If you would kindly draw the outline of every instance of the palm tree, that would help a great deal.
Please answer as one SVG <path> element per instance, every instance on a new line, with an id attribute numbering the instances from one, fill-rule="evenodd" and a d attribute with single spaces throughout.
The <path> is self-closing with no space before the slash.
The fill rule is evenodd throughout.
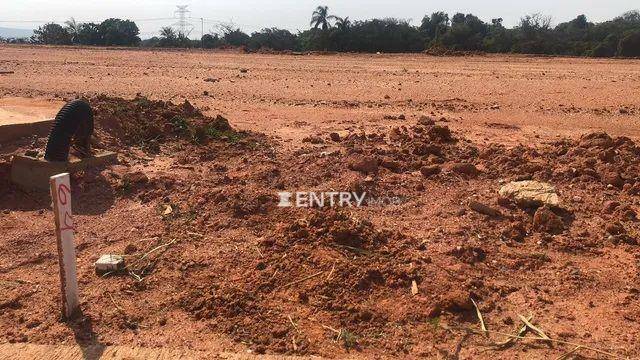
<path id="1" fill-rule="evenodd" d="M 328 31 L 331 26 L 330 21 L 338 18 L 332 15 L 328 15 L 328 6 L 318 6 L 313 13 L 310 25 L 312 26 L 314 30 L 321 28 L 321 46 L 325 51 L 327 50 L 328 36 Z"/>
<path id="2" fill-rule="evenodd" d="M 328 6 L 318 6 L 316 10 L 313 12 L 311 21 L 310 25 L 315 29 L 321 27 L 323 32 L 327 30 L 331 26 L 329 22 L 334 16 L 328 15 Z"/>
<path id="3" fill-rule="evenodd" d="M 174 29 L 170 27 L 166 26 L 168 27 L 162 27 L 160 31 L 160 35 L 162 38 L 169 39 L 173 40 L 173 39 L 177 38 L 177 35 Z"/>
<path id="4" fill-rule="evenodd" d="M 351 22 L 349 17 L 342 18 L 337 16 L 332 18 L 336 19 L 334 25 L 336 28 L 336 30 L 332 32 L 330 37 L 332 45 L 336 50 L 343 51 L 348 47 L 349 37 L 349 31 L 351 27 Z"/>
<path id="5" fill-rule="evenodd" d="M 351 25 L 351 22 L 348 16 L 344 18 L 338 17 L 336 15 L 335 20 L 335 25 L 339 30 L 343 32 L 349 29 Z"/>
<path id="6" fill-rule="evenodd" d="M 69 20 L 65 21 L 66 29 L 67 31 L 71 36 L 72 43 L 76 43 L 78 39 L 78 35 L 82 24 L 76 22 L 76 21 L 72 16 Z"/>

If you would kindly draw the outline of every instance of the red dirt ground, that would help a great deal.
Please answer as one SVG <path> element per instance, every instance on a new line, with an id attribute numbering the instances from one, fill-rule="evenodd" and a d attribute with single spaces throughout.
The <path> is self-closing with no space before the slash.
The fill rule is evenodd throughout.
<path id="1" fill-rule="evenodd" d="M 84 318 L 69 324 L 59 321 L 57 258 L 48 197 L 20 190 L 8 182 L 9 155 L 43 148 L 46 138 L 26 139 L 2 145 L 0 165 L 0 341 L 46 344 L 117 345 L 334 357 L 543 358 L 562 356 L 580 344 L 623 357 L 638 358 L 640 326 L 638 197 L 640 193 L 638 129 L 640 62 L 510 57 L 439 58 L 412 55 L 304 57 L 218 53 L 153 52 L 5 47 L 0 54 L 0 66 L 16 71 L 12 77 L 0 77 L 0 92 L 6 96 L 71 97 L 76 93 L 87 96 L 96 110 L 98 146 L 120 152 L 120 165 L 74 175 L 73 185 L 79 272 Z M 278 208 L 278 191 L 351 191 L 396 202 L 343 209 Z M 498 198 L 498 190 L 505 182 L 529 179 L 551 183 L 557 188 L 563 205 L 553 209 L 526 209 Z M 471 299 L 476 301 L 489 331 L 513 334 L 522 326 L 517 314 L 527 316 L 556 343 L 521 341 L 496 347 L 506 336 L 475 334 L 481 327 Z M 93 262 L 103 253 L 127 254 L 132 273 L 101 277 L 93 273 Z M 499 216 L 485 216 L 467 207 L 474 200 L 500 212 Z M 571 357 L 613 358 L 582 348 Z"/>

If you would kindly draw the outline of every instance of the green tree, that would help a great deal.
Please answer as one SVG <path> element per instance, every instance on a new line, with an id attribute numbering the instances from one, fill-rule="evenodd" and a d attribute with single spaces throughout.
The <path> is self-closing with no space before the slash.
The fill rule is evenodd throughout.
<path id="1" fill-rule="evenodd" d="M 72 38 L 68 31 L 65 28 L 58 24 L 52 23 L 48 23 L 34 30 L 34 34 L 31 38 L 31 42 L 39 44 L 62 45 L 70 45 L 72 42 Z"/>
<path id="2" fill-rule="evenodd" d="M 203 48 L 208 49 L 210 49 L 218 47 L 222 44 L 222 42 L 220 38 L 217 34 L 204 34 L 201 39 L 201 43 Z"/>
<path id="3" fill-rule="evenodd" d="M 492 19 L 492 23 L 489 27 L 488 33 L 483 42 L 483 47 L 485 51 L 496 53 L 503 53 L 510 52 L 513 46 L 514 40 L 512 31 L 504 27 L 502 23 L 504 19 L 500 18 Z"/>
<path id="4" fill-rule="evenodd" d="M 614 34 L 610 34 L 601 42 L 596 45 L 593 49 L 589 51 L 587 55 L 594 57 L 613 57 L 616 55 L 617 49 L 619 42 L 618 36 Z"/>
<path id="5" fill-rule="evenodd" d="M 104 46 L 135 46 L 140 43 L 139 32 L 137 25 L 133 21 L 111 18 L 103 21 L 99 26 L 100 31 Z"/>
<path id="6" fill-rule="evenodd" d="M 255 50 L 262 48 L 269 48 L 278 51 L 289 50 L 293 50 L 297 48 L 297 40 L 296 36 L 287 30 L 275 28 L 265 28 L 258 32 L 252 33 L 249 48 Z"/>
<path id="7" fill-rule="evenodd" d="M 483 50 L 483 42 L 489 31 L 489 26 L 477 17 L 471 14 L 456 13 L 452 18 L 450 29 L 442 36 L 442 44 L 447 47 L 456 50 Z"/>
<path id="8" fill-rule="evenodd" d="M 100 32 L 100 28 L 98 24 L 92 23 L 83 23 L 79 25 L 76 36 L 77 42 L 83 45 L 103 45 L 102 36 Z"/>
<path id="9" fill-rule="evenodd" d="M 181 32 L 177 31 L 170 27 L 162 27 L 160 33 L 160 37 L 158 41 L 148 45 L 154 46 L 165 47 L 190 48 L 194 46 L 194 41 L 190 40 L 187 35 Z"/>
<path id="10" fill-rule="evenodd" d="M 345 51 L 368 52 L 387 52 L 391 53 L 400 52 L 414 52 L 424 50 L 424 37 L 417 28 L 410 25 L 407 21 L 390 18 L 385 19 L 374 19 L 355 22 L 349 29 L 345 43 L 345 47 L 339 50 Z"/>
<path id="11" fill-rule="evenodd" d="M 575 55 L 579 56 L 588 54 L 590 50 L 594 48 L 597 42 L 592 39 L 590 30 L 594 27 L 593 23 L 588 22 L 586 15 L 580 15 L 568 22 L 562 23 L 556 26 L 554 30 L 556 37 L 556 46 L 560 46 L 556 51 L 569 55 Z"/>
<path id="12" fill-rule="evenodd" d="M 618 47 L 618 56 L 631 57 L 640 57 L 640 31 L 634 31 L 626 34 L 620 41 Z"/>
<path id="13" fill-rule="evenodd" d="M 225 44 L 233 46 L 248 46 L 250 42 L 251 38 L 250 36 L 242 31 L 238 28 L 231 25 L 223 25 L 223 34 L 222 39 Z"/>
<path id="14" fill-rule="evenodd" d="M 449 23 L 449 17 L 447 13 L 441 11 L 432 13 L 431 16 L 425 16 L 422 21 L 420 28 L 420 31 L 423 33 L 427 40 L 432 45 L 438 43 L 441 35 L 445 34 L 448 29 Z"/>
<path id="15" fill-rule="evenodd" d="M 311 29 L 307 29 L 309 30 L 300 31 L 296 34 L 297 42 L 297 49 L 304 51 L 314 49 L 316 48 L 315 37 L 315 32 Z"/>
<path id="16" fill-rule="evenodd" d="M 514 29 L 516 32 L 516 41 L 512 50 L 519 53 L 540 54 L 552 54 L 557 42 L 554 41 L 551 25 L 551 18 L 538 13 L 530 15 L 527 15 L 521 18 L 518 26 Z"/>

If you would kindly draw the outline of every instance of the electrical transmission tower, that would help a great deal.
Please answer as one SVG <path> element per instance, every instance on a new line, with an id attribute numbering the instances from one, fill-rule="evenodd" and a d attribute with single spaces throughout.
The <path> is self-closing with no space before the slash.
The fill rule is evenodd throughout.
<path id="1" fill-rule="evenodd" d="M 174 23 L 173 25 L 178 27 L 178 31 L 187 37 L 193 28 L 193 25 L 188 21 L 190 10 L 187 9 L 189 5 L 177 5 L 177 8 L 173 15 L 178 18 L 178 22 Z"/>

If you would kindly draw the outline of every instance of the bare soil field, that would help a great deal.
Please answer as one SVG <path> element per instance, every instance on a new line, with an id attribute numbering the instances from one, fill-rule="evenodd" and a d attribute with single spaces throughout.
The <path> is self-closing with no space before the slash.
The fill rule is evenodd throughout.
<path id="1" fill-rule="evenodd" d="M 37 99 L 16 97 L 17 98 L 5 97 L 0 99 L 0 126 L 5 125 L 35 122 L 47 119 L 52 119 L 60 108 L 65 103 L 61 101 Z"/>
<path id="2" fill-rule="evenodd" d="M 93 359 L 112 347 L 163 348 L 191 358 L 233 353 L 366 358 L 373 357 L 489 359 L 574 358 L 638 358 L 640 329 L 640 143 L 640 61 L 488 56 L 450 58 L 419 55 L 356 55 L 308 56 L 1 46 L 0 69 L 14 72 L 0 77 L 0 99 L 33 98 L 37 103 L 87 97 L 95 112 L 96 148 L 119 152 L 119 165 L 74 174 L 72 184 L 82 317 L 68 322 L 60 321 L 59 278 L 50 196 L 22 190 L 10 182 L 10 156 L 36 151 L 41 157 L 47 138 L 35 136 L 0 144 L 0 344 L 21 343 L 11 355 L 34 344 L 89 348 Z M 361 207 L 309 208 L 279 207 L 279 191 L 349 191 L 374 200 Z M 126 272 L 98 277 L 92 265 L 101 254 L 124 254 L 129 265 Z M 550 185 L 544 199 L 524 199 L 502 189 L 524 183 Z"/>

